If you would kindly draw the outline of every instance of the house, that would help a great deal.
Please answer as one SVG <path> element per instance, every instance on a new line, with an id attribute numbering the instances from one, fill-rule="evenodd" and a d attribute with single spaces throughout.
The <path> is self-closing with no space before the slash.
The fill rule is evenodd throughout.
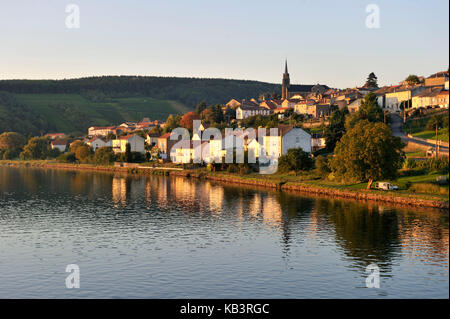
<path id="1" fill-rule="evenodd" d="M 56 140 L 51 141 L 50 146 L 51 144 L 51 149 L 57 149 L 61 152 L 65 152 L 67 145 L 67 141 L 58 139 Z"/>
<path id="2" fill-rule="evenodd" d="M 106 147 L 107 145 L 107 143 L 99 137 L 97 136 L 87 141 L 86 144 L 90 146 L 93 150 L 95 152 L 98 148 L 102 147 Z"/>
<path id="3" fill-rule="evenodd" d="M 279 106 L 276 103 L 271 100 L 266 100 L 262 101 L 259 105 L 261 108 L 265 108 L 271 110 L 273 110 L 277 108 Z"/>
<path id="4" fill-rule="evenodd" d="M 396 88 L 393 92 L 389 92 L 385 94 L 385 108 L 392 112 L 396 112 L 400 111 L 400 107 L 402 102 L 410 101 L 412 97 L 420 93 L 426 89 L 420 86 L 414 88 L 404 87 Z"/>
<path id="5" fill-rule="evenodd" d="M 45 135 L 48 137 L 52 140 L 58 139 L 62 139 L 66 137 L 65 133 L 50 133 Z"/>
<path id="6" fill-rule="evenodd" d="M 170 132 L 158 137 L 157 142 L 157 147 L 160 151 L 162 153 L 160 154 L 162 159 L 168 160 L 170 157 L 170 153 L 171 155 L 172 148 L 181 138 L 177 140 L 171 140 L 170 138 L 171 134 Z"/>
<path id="7" fill-rule="evenodd" d="M 115 126 L 101 127 L 100 127 L 93 126 L 88 129 L 88 136 L 106 136 L 110 134 L 117 134 L 118 132 L 118 131 Z"/>
<path id="8" fill-rule="evenodd" d="M 442 87 L 433 87 L 429 88 L 413 97 L 412 100 L 412 108 L 418 108 L 422 107 L 424 108 L 431 107 L 435 107 L 448 108 L 448 98 L 449 94 L 448 91 L 442 89 Z"/>
<path id="9" fill-rule="evenodd" d="M 226 102 L 226 107 L 230 107 L 230 108 L 234 109 L 240 106 L 241 106 L 241 102 L 235 99 L 231 99 L 227 104 Z"/>
<path id="10" fill-rule="evenodd" d="M 158 141 L 159 134 L 155 134 L 149 133 L 150 134 L 146 134 L 146 138 L 145 141 L 146 145 L 151 146 L 157 145 Z"/>
<path id="11" fill-rule="evenodd" d="M 311 135 L 306 132 L 302 129 L 291 125 L 281 125 L 277 127 L 278 129 L 278 134 L 275 136 L 270 136 L 270 134 L 266 134 L 263 138 L 264 144 L 266 151 L 269 156 L 280 156 L 286 154 L 289 149 L 296 148 L 301 148 L 303 151 L 311 153 L 312 149 L 311 139 Z"/>
<path id="12" fill-rule="evenodd" d="M 295 104 L 299 102 L 299 100 L 288 99 L 284 99 L 281 104 L 281 107 L 294 108 Z"/>
<path id="13" fill-rule="evenodd" d="M 425 79 L 425 83 L 423 84 L 427 87 L 434 86 L 445 86 L 445 82 L 449 80 L 449 75 L 448 71 L 442 71 L 432 75 Z"/>
<path id="14" fill-rule="evenodd" d="M 130 148 L 131 152 L 138 152 L 142 154 L 145 154 L 145 139 L 135 134 L 131 134 L 131 135 L 122 136 L 117 139 L 112 140 L 112 144 L 113 150 L 116 153 L 122 153 L 126 152 L 126 145 L 130 143 Z"/>
<path id="15" fill-rule="evenodd" d="M 317 134 L 312 134 L 311 140 L 311 144 L 312 150 L 313 152 L 326 147 L 326 139 L 320 134 L 319 134 L 315 133 Z"/>
<path id="16" fill-rule="evenodd" d="M 309 115 L 316 118 L 316 117 L 320 117 L 329 116 L 331 112 L 331 105 L 329 104 L 318 104 L 314 102 L 308 101 L 310 102 L 296 104 L 294 109 L 296 113 L 301 114 Z"/>
<path id="17" fill-rule="evenodd" d="M 257 106 L 243 105 L 242 105 L 237 107 L 236 112 L 236 118 L 237 120 L 241 120 L 251 116 L 260 115 L 267 116 L 271 114 L 271 110 L 261 107 Z"/>
<path id="18" fill-rule="evenodd" d="M 350 113 L 354 113 L 358 112 L 359 109 L 361 105 L 362 100 L 363 99 L 359 98 L 349 104 L 347 107 Z"/>

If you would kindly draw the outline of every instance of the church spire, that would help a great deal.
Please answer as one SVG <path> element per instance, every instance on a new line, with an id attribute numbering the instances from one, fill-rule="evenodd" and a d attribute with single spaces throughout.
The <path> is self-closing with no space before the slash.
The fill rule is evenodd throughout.
<path id="1" fill-rule="evenodd" d="M 289 98 L 288 89 L 290 85 L 290 80 L 289 76 L 287 62 L 287 58 L 285 61 L 285 69 L 282 80 L 282 98 L 283 100 Z"/>

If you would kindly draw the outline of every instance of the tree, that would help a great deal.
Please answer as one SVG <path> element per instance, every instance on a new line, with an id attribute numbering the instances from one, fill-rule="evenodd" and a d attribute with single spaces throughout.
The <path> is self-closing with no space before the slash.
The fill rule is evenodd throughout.
<path id="1" fill-rule="evenodd" d="M 125 161 L 129 163 L 133 162 L 132 161 L 131 145 L 132 144 L 128 143 L 126 145 L 125 157 Z"/>
<path id="2" fill-rule="evenodd" d="M 426 129 L 429 130 L 435 130 L 437 125 L 438 130 L 444 126 L 444 116 L 442 115 L 433 115 L 428 121 L 426 125 Z"/>
<path id="3" fill-rule="evenodd" d="M 180 126 L 180 122 L 181 118 L 180 115 L 176 115 L 174 116 L 171 114 L 167 117 L 166 124 L 164 128 L 164 132 L 170 132 L 174 129 Z"/>
<path id="4" fill-rule="evenodd" d="M 194 112 L 191 111 L 183 115 L 180 121 L 180 125 L 185 128 L 192 132 L 193 126 L 193 120 L 199 120 L 200 118 L 200 116 Z"/>
<path id="5" fill-rule="evenodd" d="M 18 133 L 14 132 L 5 132 L 0 135 L 0 155 L 3 154 L 3 159 L 12 159 L 18 156 L 23 149 L 26 143 L 26 140 L 24 136 Z"/>
<path id="6" fill-rule="evenodd" d="M 23 151 L 20 155 L 20 158 L 27 160 L 34 159 L 45 159 L 49 156 L 51 148 L 49 143 L 49 139 L 46 137 L 33 137 L 28 141 L 27 146 L 26 144 Z"/>
<path id="7" fill-rule="evenodd" d="M 82 142 L 83 141 L 77 140 L 72 143 L 71 142 L 69 149 L 70 147 L 70 152 L 75 153 L 77 148 L 81 146 L 82 146 L 86 145 Z"/>
<path id="8" fill-rule="evenodd" d="M 319 155 L 321 156 L 316 157 L 315 162 L 316 169 L 317 173 L 324 177 L 324 176 L 328 176 L 331 172 L 329 165 L 328 159 L 326 157 Z"/>
<path id="9" fill-rule="evenodd" d="M 115 159 L 115 154 L 111 147 L 101 147 L 96 150 L 96 151 L 94 155 L 94 161 L 96 164 L 105 165 L 111 164 Z"/>
<path id="10" fill-rule="evenodd" d="M 331 152 L 335 149 L 336 144 L 342 137 L 346 130 L 345 124 L 346 116 L 350 113 L 346 107 L 341 110 L 336 110 L 332 113 L 329 124 L 325 130 L 326 147 L 327 151 Z"/>
<path id="11" fill-rule="evenodd" d="M 378 88 L 377 79 L 376 75 L 372 72 L 368 75 L 368 76 L 367 80 L 364 86 L 367 88 Z"/>
<path id="12" fill-rule="evenodd" d="M 306 170 L 312 169 L 314 166 L 314 162 L 310 154 L 304 151 L 300 148 L 296 148 L 294 149 L 289 149 L 285 155 L 280 156 L 278 163 L 278 170 L 281 172 L 297 171 Z"/>
<path id="13" fill-rule="evenodd" d="M 405 80 L 406 83 L 411 86 L 411 85 L 420 84 L 420 80 L 418 76 L 416 75 L 409 75 Z"/>
<path id="14" fill-rule="evenodd" d="M 196 112 L 199 116 L 207 107 L 207 106 L 205 101 L 203 101 L 198 104 L 197 105 L 195 110 L 195 114 Z"/>
<path id="15" fill-rule="evenodd" d="M 358 111 L 357 114 L 359 118 L 363 120 L 366 119 L 370 122 L 371 122 L 383 121 L 383 111 L 379 105 L 377 99 L 377 95 L 372 92 L 370 92 L 370 93 L 366 95 L 362 101 Z"/>
<path id="16" fill-rule="evenodd" d="M 369 190 L 374 180 L 387 179 L 393 179 L 397 176 L 397 171 L 402 165 L 405 157 L 402 149 L 404 145 L 400 138 L 393 136 L 391 128 L 385 124 L 381 122 L 372 123 L 366 120 L 358 122 L 352 129 L 346 132 L 336 146 L 334 155 L 330 163 L 331 168 L 334 174 L 345 180 L 360 181 L 368 181 L 367 189 Z"/>
<path id="17" fill-rule="evenodd" d="M 81 145 L 77 147 L 75 151 L 75 155 L 78 160 L 83 162 L 87 160 L 91 154 L 91 148 L 87 145 Z"/>

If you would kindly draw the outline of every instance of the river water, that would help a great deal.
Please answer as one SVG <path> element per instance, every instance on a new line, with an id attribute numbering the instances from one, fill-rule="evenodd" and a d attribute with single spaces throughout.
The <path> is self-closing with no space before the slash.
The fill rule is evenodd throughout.
<path id="1" fill-rule="evenodd" d="M 384 206 L 329 198 L 308 197 L 262 189 L 238 187 L 182 178 L 152 176 L 144 177 L 44 169 L 0 167 L 0 298 L 449 298 L 449 227 L 448 212 L 422 210 Z M 80 268 L 79 289 L 66 289 L 66 267 L 74 263 Z M 366 288 L 366 278 L 377 274 L 365 271 L 369 263 L 379 267 L 379 288 Z"/>

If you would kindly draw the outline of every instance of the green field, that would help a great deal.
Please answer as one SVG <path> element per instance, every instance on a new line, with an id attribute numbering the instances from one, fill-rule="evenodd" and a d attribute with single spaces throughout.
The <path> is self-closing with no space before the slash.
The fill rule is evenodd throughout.
<path id="1" fill-rule="evenodd" d="M 125 121 L 138 121 L 144 117 L 148 117 L 152 120 L 165 120 L 169 114 L 179 114 L 187 112 L 189 109 L 181 103 L 167 100 L 159 100 L 154 98 L 148 97 L 107 98 L 102 101 L 92 101 L 78 94 L 14 94 L 20 103 L 28 106 L 42 115 L 50 122 L 54 131 L 69 133 L 77 132 L 86 132 L 87 128 L 94 125 L 98 126 L 109 125 L 118 125 Z"/>
<path id="2" fill-rule="evenodd" d="M 416 137 L 427 139 L 433 139 L 433 141 L 436 137 L 436 132 L 434 131 L 425 131 L 427 130 L 411 134 Z M 447 127 L 442 129 L 438 130 L 438 140 L 444 141 L 447 142 L 449 141 L 449 136 Z"/>

